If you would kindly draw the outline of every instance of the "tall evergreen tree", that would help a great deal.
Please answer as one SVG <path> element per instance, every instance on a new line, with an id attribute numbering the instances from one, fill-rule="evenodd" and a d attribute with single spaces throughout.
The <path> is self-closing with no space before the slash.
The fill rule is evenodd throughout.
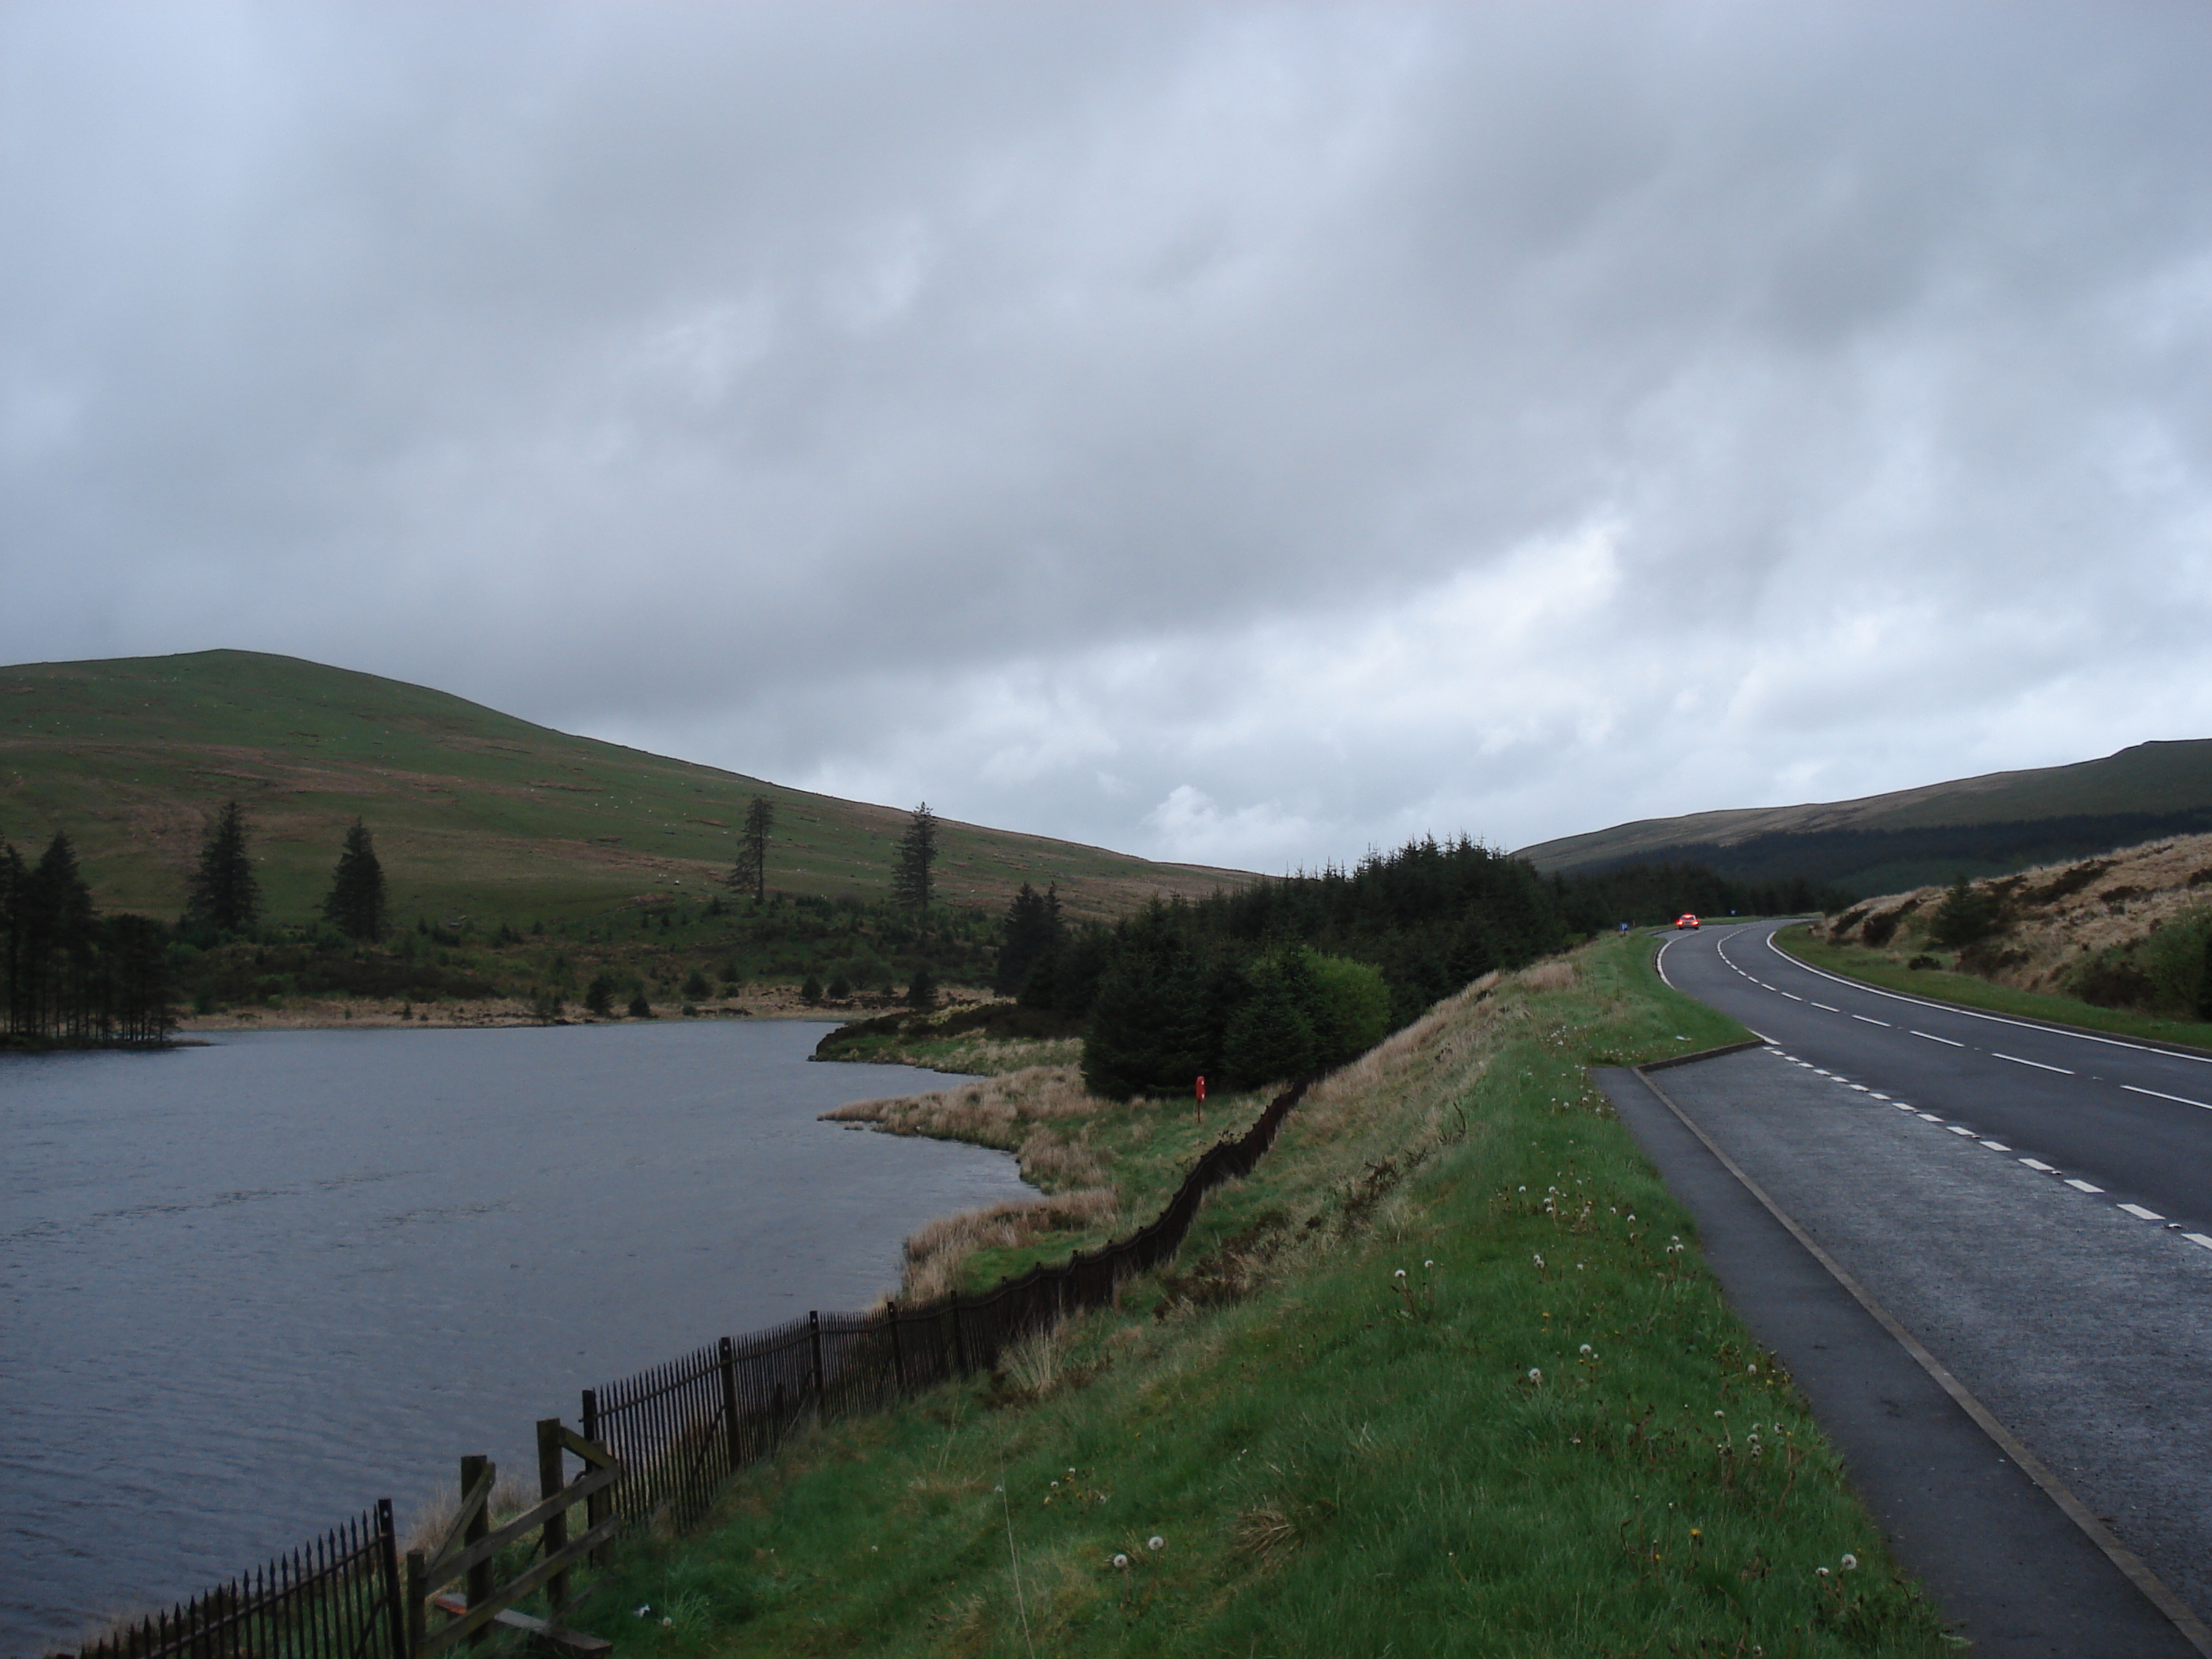
<path id="1" fill-rule="evenodd" d="M 240 933 L 252 927 L 260 913 L 258 886 L 246 849 L 246 827 L 239 801 L 228 800 L 209 827 L 189 891 L 185 913 L 186 919 L 226 932 Z"/>
<path id="2" fill-rule="evenodd" d="M 1012 901 L 1005 923 L 1005 933 L 994 973 L 994 989 L 1004 996 L 1020 994 L 1038 966 L 1056 957 L 1065 933 L 1055 884 L 1041 894 L 1025 881 Z"/>
<path id="3" fill-rule="evenodd" d="M 768 797 L 756 795 L 749 804 L 742 828 L 738 855 L 726 881 L 735 892 L 750 892 L 757 903 L 764 902 L 767 854 L 775 817 L 774 804 Z"/>
<path id="4" fill-rule="evenodd" d="M 918 911 L 926 913 L 933 898 L 933 866 L 937 856 L 938 821 L 925 801 L 913 811 L 908 827 L 902 835 L 895 857 L 892 878 L 892 894 L 896 901 L 913 905 Z"/>
<path id="5" fill-rule="evenodd" d="M 384 877 L 364 822 L 357 817 L 346 836 L 343 849 L 334 872 L 331 887 L 322 905 L 323 915 L 335 927 L 356 939 L 373 942 L 381 938 L 386 927 L 386 898 Z"/>

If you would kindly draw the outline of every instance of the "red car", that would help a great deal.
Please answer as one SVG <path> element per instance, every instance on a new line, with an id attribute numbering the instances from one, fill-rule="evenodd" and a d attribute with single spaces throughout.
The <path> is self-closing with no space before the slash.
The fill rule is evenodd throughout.
<path id="1" fill-rule="evenodd" d="M 1673 926 L 1678 930 L 1698 930 L 1701 926 L 1699 918 L 1694 914 L 1686 913 L 1679 917 Z"/>

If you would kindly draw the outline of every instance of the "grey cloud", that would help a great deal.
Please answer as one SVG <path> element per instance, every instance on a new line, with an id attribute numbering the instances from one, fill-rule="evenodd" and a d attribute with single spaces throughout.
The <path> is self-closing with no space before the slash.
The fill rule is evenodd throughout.
<path id="1" fill-rule="evenodd" d="M 1871 789 L 2212 729 L 2197 668 L 2212 538 L 2212 22 L 2181 7 L 1954 4 L 1407 8 L 12 7 L 0 21 L 0 383 L 9 659 L 252 645 L 429 681 L 530 715 L 759 772 L 1145 850 L 1309 864 L 1422 827 L 1521 842 L 1649 812 Z"/>

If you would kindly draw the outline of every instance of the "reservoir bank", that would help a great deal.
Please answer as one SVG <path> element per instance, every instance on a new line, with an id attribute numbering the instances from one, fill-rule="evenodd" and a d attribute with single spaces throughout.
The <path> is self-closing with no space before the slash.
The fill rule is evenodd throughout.
<path id="1" fill-rule="evenodd" d="M 862 1310 L 896 1285 L 904 1237 L 935 1216 L 1030 1194 L 1007 1154 L 818 1122 L 817 1113 L 852 1100 L 945 1088 L 956 1079 L 907 1067 L 808 1063 L 824 1023 L 717 1021 L 527 1029 L 244 1032 L 169 1051 L 72 1053 L 0 1060 L 0 1655 L 34 1655 L 72 1640 L 94 1617 L 154 1607 L 210 1586 L 389 1494 L 408 1516 L 453 1482 L 458 1455 L 486 1451 L 517 1476 L 534 1470 L 531 1425 L 545 1415 L 576 1421 L 578 1394 L 714 1340 L 820 1310 Z"/>

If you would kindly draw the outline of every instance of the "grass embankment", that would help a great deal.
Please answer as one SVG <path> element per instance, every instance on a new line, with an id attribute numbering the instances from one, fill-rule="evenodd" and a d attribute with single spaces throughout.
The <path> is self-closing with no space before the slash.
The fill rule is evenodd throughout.
<path id="1" fill-rule="evenodd" d="M 1946 1645 L 1936 1614 L 1900 1580 L 1796 1394 L 1727 1308 L 1690 1243 L 1691 1225 L 1584 1075 L 1589 1064 L 1642 1060 L 1740 1038 L 1738 1027 L 1659 985 L 1644 939 L 1610 939 L 1500 983 L 1474 987 L 1312 1091 L 1258 1173 L 1210 1200 L 1176 1268 L 1022 1350 L 998 1376 L 943 1389 L 893 1412 L 829 1424 L 734 1484 L 711 1531 L 629 1550 L 574 1615 L 629 1654 L 1142 1655 L 1935 1654 Z M 946 1093 L 991 1123 L 939 1126 L 984 1138 L 1042 1128 L 1095 1154 L 1098 1182 L 1133 1212 L 1200 1143 L 1187 1103 L 1109 1108 L 1061 1096 L 992 1117 L 983 1087 Z"/>
<path id="2" fill-rule="evenodd" d="M 1906 954 L 1854 945 L 1840 945 L 1815 938 L 1805 926 L 1783 929 L 1775 935 L 1778 945 L 1808 964 L 1881 988 L 1964 1007 L 2074 1026 L 2109 1034 L 2212 1050 L 2212 1024 L 2097 1006 L 2075 998 L 2012 988 L 1953 968 L 1956 952 L 1914 950 L 1911 956 L 1938 962 L 1936 968 L 1910 968 Z"/>
<path id="3" fill-rule="evenodd" d="M 1073 1067 L 1080 1061 L 1084 1022 L 1046 1011 L 1025 1009 L 1008 1000 L 994 1000 L 975 1006 L 942 1007 L 930 1012 L 896 1012 L 843 1025 L 819 1042 L 814 1056 L 818 1060 L 906 1065 L 952 1073 L 997 1076 L 1039 1066 Z M 916 1127 L 902 1127 L 900 1132 L 968 1139 L 973 1136 Z"/>

